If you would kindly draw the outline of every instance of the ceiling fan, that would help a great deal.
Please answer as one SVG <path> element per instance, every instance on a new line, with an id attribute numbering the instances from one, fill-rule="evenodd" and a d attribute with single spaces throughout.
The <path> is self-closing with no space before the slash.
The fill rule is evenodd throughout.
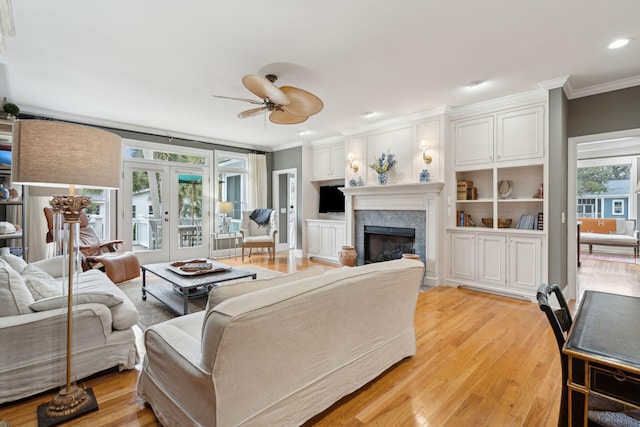
<path id="1" fill-rule="evenodd" d="M 229 99 L 247 102 L 262 106 L 240 112 L 237 117 L 244 118 L 258 115 L 264 111 L 270 111 L 269 121 L 278 124 L 294 124 L 301 123 L 307 120 L 309 116 L 316 114 L 323 109 L 323 101 L 315 95 L 299 88 L 288 86 L 277 87 L 274 83 L 277 79 L 277 75 L 267 74 L 264 78 L 256 75 L 251 74 L 243 77 L 242 82 L 248 90 L 261 99 L 261 101 L 251 99 L 214 95 L 213 97 Z"/>

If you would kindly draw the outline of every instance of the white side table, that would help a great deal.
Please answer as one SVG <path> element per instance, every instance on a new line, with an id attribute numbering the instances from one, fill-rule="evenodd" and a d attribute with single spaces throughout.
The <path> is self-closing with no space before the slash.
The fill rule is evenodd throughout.
<path id="1" fill-rule="evenodd" d="M 233 256 L 235 260 L 237 257 L 237 251 L 240 240 L 243 237 L 239 231 L 231 231 L 229 232 L 217 232 L 211 233 L 212 244 L 211 247 L 212 248 L 211 259 L 216 260 L 221 258 L 219 251 L 228 250 L 228 258 L 231 258 L 233 250 Z M 221 242 L 226 241 L 229 243 L 226 245 L 222 245 Z"/>

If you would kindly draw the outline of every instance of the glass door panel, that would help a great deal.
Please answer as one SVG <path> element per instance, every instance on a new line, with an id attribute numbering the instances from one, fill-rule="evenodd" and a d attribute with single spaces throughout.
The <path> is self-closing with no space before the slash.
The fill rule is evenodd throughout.
<path id="1" fill-rule="evenodd" d="M 142 263 L 158 262 L 169 259 L 169 252 L 167 227 L 163 225 L 168 222 L 162 201 L 168 200 L 168 190 L 165 184 L 168 168 L 164 167 L 151 167 L 147 165 L 137 165 L 125 162 L 125 187 L 130 193 L 130 197 L 125 197 L 124 206 L 125 211 L 124 226 L 130 235 L 124 239 L 131 243 L 131 249 L 140 259 Z"/>
<path id="2" fill-rule="evenodd" d="M 179 167 L 172 167 L 172 200 L 174 200 L 171 211 L 177 220 L 172 222 L 172 236 L 176 236 L 174 258 L 183 259 L 191 257 L 207 257 L 209 241 L 204 237 L 209 235 L 208 221 L 202 220 L 209 214 L 202 209 L 207 206 L 206 187 L 202 182 L 208 182 L 208 176 L 200 170 L 186 169 Z"/>

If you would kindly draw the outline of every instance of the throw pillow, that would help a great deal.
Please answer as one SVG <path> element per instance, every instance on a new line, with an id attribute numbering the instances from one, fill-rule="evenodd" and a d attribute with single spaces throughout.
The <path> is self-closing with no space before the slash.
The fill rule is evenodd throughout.
<path id="1" fill-rule="evenodd" d="M 31 313 L 29 306 L 34 300 L 26 285 L 20 275 L 15 270 L 3 264 L 0 268 L 0 317 L 17 315 Z"/>
<path id="2" fill-rule="evenodd" d="M 22 277 L 27 287 L 36 301 L 40 300 L 44 298 L 53 297 L 62 295 L 62 285 L 61 281 L 55 279 L 44 270 L 34 265 L 29 264 L 22 273 Z"/>
<path id="3" fill-rule="evenodd" d="M 206 309 L 207 311 L 222 302 L 230 298 L 242 295 L 251 292 L 311 277 L 324 274 L 324 269 L 320 266 L 316 266 L 312 268 L 268 279 L 251 280 L 239 282 L 231 284 L 223 284 L 216 286 L 210 291 Z"/>
<path id="4" fill-rule="evenodd" d="M 15 255 L 9 254 L 2 254 L 0 257 L 2 259 L 13 269 L 21 275 L 25 269 L 28 265 L 24 259 Z"/>
<path id="5" fill-rule="evenodd" d="M 100 303 L 110 307 L 122 303 L 124 299 L 105 292 L 80 292 L 75 297 L 75 302 L 78 304 L 91 303 Z M 59 308 L 66 307 L 67 299 L 67 295 L 61 295 L 59 296 L 46 298 L 33 302 L 29 307 L 34 311 L 40 312 Z"/>

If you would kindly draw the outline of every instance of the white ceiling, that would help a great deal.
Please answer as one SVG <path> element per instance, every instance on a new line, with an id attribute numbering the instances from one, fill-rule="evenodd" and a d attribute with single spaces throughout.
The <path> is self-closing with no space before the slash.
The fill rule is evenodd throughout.
<path id="1" fill-rule="evenodd" d="M 150 0 L 94 2 L 83 0 L 18 0 L 13 2 L 16 37 L 6 39 L 6 51 L 0 55 L 0 93 L 26 111 L 173 136 L 189 135 L 195 139 L 232 141 L 235 145 L 267 149 L 276 149 L 356 131 L 381 121 L 446 106 L 454 107 L 538 89 L 540 83 L 569 75 L 572 87 L 578 91 L 616 81 L 640 85 L 640 3 L 636 0 L 597 1 L 593 0 L 542 0 L 526 2 L 507 0 L 398 0 L 392 1 L 340 0 L 311 1 L 289 0 L 255 1 L 192 0 L 185 2 Z M 255 97 L 240 84 L 242 75 L 277 73 L 277 85 L 291 85 L 310 91 L 324 100 L 325 109 L 300 125 L 275 125 L 259 117 L 238 119 L 236 114 L 254 105 L 237 101 L 213 98 L 211 94 L 248 98 Z M 609 50 L 607 44 L 620 36 L 634 39 L 626 48 Z M 465 85 L 474 81 L 485 81 L 485 85 L 470 91 Z M 365 119 L 364 112 L 376 112 L 375 116 Z"/>

